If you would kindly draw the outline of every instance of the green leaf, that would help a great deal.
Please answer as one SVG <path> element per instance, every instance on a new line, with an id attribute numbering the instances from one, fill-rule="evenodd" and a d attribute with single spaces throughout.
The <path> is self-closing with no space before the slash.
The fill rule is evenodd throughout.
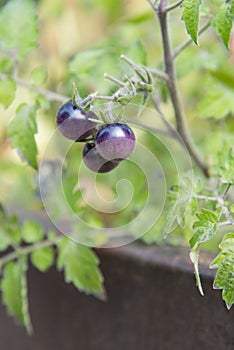
<path id="1" fill-rule="evenodd" d="M 230 148 L 227 156 L 222 166 L 220 166 L 219 173 L 220 178 L 223 183 L 230 184 L 234 184 L 234 151 Z"/>
<path id="2" fill-rule="evenodd" d="M 31 255 L 31 261 L 34 266 L 42 272 L 46 272 L 53 264 L 54 260 L 54 252 L 53 248 L 49 247 L 45 247 L 38 250 L 33 251 Z"/>
<path id="3" fill-rule="evenodd" d="M 198 208 L 198 200 L 194 197 L 192 197 L 190 201 L 188 206 L 189 210 L 190 211 L 192 215 L 194 215 Z"/>
<path id="4" fill-rule="evenodd" d="M 49 240 L 53 240 L 57 235 L 54 231 L 48 231 L 47 234 L 47 236 Z"/>
<path id="5" fill-rule="evenodd" d="M 226 161 L 227 157 L 229 153 L 230 147 L 230 143 L 229 143 L 226 138 L 224 141 L 223 139 L 222 145 L 219 149 L 216 155 L 216 165 L 218 169 L 218 171 L 220 171 L 220 167 L 223 166 Z M 222 186 L 224 186 L 223 183 Z M 222 187 L 221 190 L 222 192 Z"/>
<path id="6" fill-rule="evenodd" d="M 216 30 L 219 36 L 222 40 L 225 46 L 228 48 L 229 40 L 232 27 L 232 0 L 231 2 L 227 2 L 220 6 L 215 18 L 213 22 L 212 23 Z"/>
<path id="7" fill-rule="evenodd" d="M 143 45 L 139 39 L 136 39 L 132 44 L 126 54 L 127 57 L 131 59 L 135 62 L 139 64 L 141 64 L 145 66 L 147 65 L 147 54 L 145 49 Z"/>
<path id="8" fill-rule="evenodd" d="M 51 106 L 50 103 L 50 102 L 46 97 L 41 95 L 37 95 L 36 97 L 35 95 L 34 102 L 35 100 L 35 105 L 38 109 L 49 110 Z"/>
<path id="9" fill-rule="evenodd" d="M 203 296 L 204 294 L 200 278 L 198 263 L 199 263 L 199 250 L 198 245 L 196 248 L 191 250 L 190 254 L 190 258 L 191 260 L 194 265 L 195 278 L 196 280 L 197 286 L 201 295 Z"/>
<path id="10" fill-rule="evenodd" d="M 21 240 L 21 230 L 20 225 L 18 219 L 15 215 L 9 216 L 6 213 L 4 209 L 0 203 L 0 251 L 4 251 L 6 249 L 10 246 L 18 245 Z"/>
<path id="11" fill-rule="evenodd" d="M 230 213 L 234 213 L 234 204 L 233 204 L 232 205 L 231 204 L 229 208 L 230 212 Z"/>
<path id="12" fill-rule="evenodd" d="M 2 229 L 2 227 L 0 227 L 0 251 L 4 251 L 11 245 L 11 241 L 10 240 Z"/>
<path id="13" fill-rule="evenodd" d="M 43 232 L 42 228 L 38 223 L 28 220 L 29 221 L 25 221 L 22 227 L 22 236 L 23 240 L 27 243 L 32 243 L 36 242 L 41 241 L 44 235 Z"/>
<path id="14" fill-rule="evenodd" d="M 164 102 L 164 103 L 168 101 L 168 95 L 169 97 L 167 85 L 164 81 L 160 80 L 157 81 L 157 85 L 158 93 L 160 94 L 162 102 Z"/>
<path id="15" fill-rule="evenodd" d="M 69 65 L 69 70 L 73 77 L 73 80 L 78 82 L 79 87 L 79 91 L 82 96 L 86 95 L 90 89 L 91 85 L 93 90 L 102 91 L 102 94 L 109 94 L 111 90 L 114 86 L 110 87 L 110 83 L 106 81 L 103 77 L 105 72 L 118 78 L 120 76 L 119 55 L 118 46 L 116 42 L 116 47 L 111 46 L 113 42 L 111 44 L 107 43 L 105 47 L 97 48 L 80 52 L 72 59 Z M 92 78 L 95 76 L 95 79 Z"/>
<path id="16" fill-rule="evenodd" d="M 57 265 L 59 270 L 64 269 L 65 277 L 66 282 L 70 283 L 71 281 L 80 291 L 84 291 L 88 294 L 93 294 L 102 298 L 104 297 L 103 281 L 103 277 L 98 267 L 99 261 L 97 257 L 91 249 L 85 246 L 75 243 L 71 239 L 64 237 L 58 243 L 58 256 Z"/>
<path id="17" fill-rule="evenodd" d="M 219 119 L 227 117 L 229 115 L 234 114 L 234 108 L 233 89 L 229 89 L 228 87 L 225 87 L 218 83 L 214 80 L 212 84 L 205 93 L 203 98 L 198 105 L 197 111 L 198 117 L 203 118 L 214 118 Z"/>
<path id="18" fill-rule="evenodd" d="M 225 64 L 220 65 L 217 67 L 216 68 L 212 67 L 208 67 L 206 68 L 207 70 L 211 75 L 213 77 L 219 82 L 227 88 L 233 93 L 234 87 L 234 75 L 233 64 L 225 61 Z"/>
<path id="19" fill-rule="evenodd" d="M 150 9 L 146 9 L 146 11 L 144 12 L 142 11 L 138 13 L 132 13 L 132 11 L 126 19 L 125 18 L 126 23 L 130 23 L 136 25 L 143 23 L 141 22 L 146 22 L 152 20 L 153 18 L 153 13 Z"/>
<path id="20" fill-rule="evenodd" d="M 5 56 L 4 52 L 0 52 L 0 63 L 1 71 L 2 75 L 4 73 L 9 73 L 10 69 L 12 69 L 13 63 L 10 57 Z M 0 46 L 1 48 L 1 43 Z"/>
<path id="21" fill-rule="evenodd" d="M 184 8 L 182 15 L 182 19 L 185 23 L 186 28 L 188 33 L 191 37 L 195 44 L 197 44 L 197 37 L 199 18 L 199 9 L 201 4 L 201 0 L 185 0 L 182 5 Z"/>
<path id="22" fill-rule="evenodd" d="M 12 144 L 13 148 L 18 148 L 19 152 L 23 159 L 27 161 L 33 168 L 37 169 L 37 148 L 34 136 L 37 132 L 37 127 L 35 115 L 36 115 L 36 110 L 34 106 L 31 106 L 24 103 L 19 106 L 16 112 L 14 119 L 9 123 L 8 130 L 8 137 L 12 140 Z"/>
<path id="23" fill-rule="evenodd" d="M 33 81 L 34 84 L 39 86 L 46 82 L 47 76 L 47 72 L 44 66 L 42 66 L 35 68 L 31 73 L 31 77 Z"/>
<path id="24" fill-rule="evenodd" d="M 37 27 L 38 17 L 36 11 L 36 7 L 34 2 L 29 0 L 11 0 L 3 7 L 0 13 L 0 45 L 6 52 L 7 50 L 14 60 L 16 57 L 22 59 L 26 57 L 27 53 L 37 46 L 38 31 Z"/>
<path id="25" fill-rule="evenodd" d="M 97 65 L 97 63 L 104 55 L 108 54 L 108 49 L 104 48 L 100 48 L 102 49 L 95 49 L 83 51 L 79 52 L 73 59 L 70 63 L 69 68 L 70 66 L 70 72 L 76 74 L 76 75 L 90 73 L 90 71 L 94 69 Z"/>
<path id="26" fill-rule="evenodd" d="M 195 232 L 190 241 L 191 250 L 190 254 L 190 258 L 194 266 L 195 275 L 197 286 L 201 294 L 204 295 L 200 278 L 198 265 L 199 261 L 199 248 L 200 244 L 205 242 L 213 238 L 217 231 L 217 223 L 219 219 L 216 213 L 209 210 L 202 208 L 200 213 L 196 213 L 196 217 L 199 219 L 193 224 L 193 229 Z"/>
<path id="27" fill-rule="evenodd" d="M 78 6 L 81 6 L 86 9 L 90 14 L 90 11 L 94 11 L 98 9 L 98 7 L 101 7 L 102 12 L 102 14 L 104 10 L 105 16 L 105 21 L 107 20 L 113 22 L 117 17 L 118 19 L 123 11 L 124 5 L 121 1 L 97 0 L 83 0 L 85 1 L 80 1 L 80 5 Z"/>
<path id="28" fill-rule="evenodd" d="M 215 277 L 214 284 L 214 289 L 222 289 L 222 297 L 226 304 L 229 310 L 234 303 L 234 233 L 227 233 L 224 237 L 220 245 L 221 252 L 219 254 L 213 261 L 210 265 L 210 268 L 218 269 Z"/>
<path id="29" fill-rule="evenodd" d="M 2 283 L 1 281 L 2 298 L 3 302 L 6 306 L 9 314 L 17 318 L 20 323 L 25 326 L 29 334 L 33 333 L 32 332 L 32 327 L 28 308 L 27 287 L 26 274 L 28 266 L 27 265 L 27 261 L 25 257 L 21 257 L 17 262 L 10 262 L 4 267 L 3 272 Z"/>
<path id="30" fill-rule="evenodd" d="M 192 249 L 196 249 L 197 245 L 198 247 L 200 243 L 203 243 L 213 238 L 217 231 L 217 223 L 219 219 L 217 215 L 213 212 L 207 209 L 202 208 L 200 213 L 196 213 L 196 217 L 199 219 L 194 223 L 193 228 L 194 232 L 195 231 L 194 235 L 191 237 L 190 241 L 190 245 Z"/>
<path id="31" fill-rule="evenodd" d="M 4 80 L 0 80 L 0 104 L 1 104 L 6 108 L 12 103 L 15 97 L 16 85 L 14 81 L 9 77 Z"/>
<path id="32" fill-rule="evenodd" d="M 183 228 L 185 221 L 185 215 L 187 208 L 191 209 L 195 205 L 194 201 L 191 203 L 192 198 L 193 190 L 193 185 L 188 177 L 182 177 L 180 181 L 179 185 L 175 185 L 169 190 L 168 197 L 167 221 L 165 228 L 165 235 L 173 230 L 173 226 L 178 225 Z"/>

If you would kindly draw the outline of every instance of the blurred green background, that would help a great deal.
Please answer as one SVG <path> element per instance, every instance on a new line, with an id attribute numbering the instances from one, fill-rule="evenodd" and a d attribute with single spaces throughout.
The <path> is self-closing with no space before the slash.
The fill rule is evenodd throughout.
<path id="1" fill-rule="evenodd" d="M 147 1 L 143 0 L 41 0 L 36 1 L 39 21 L 39 43 L 38 48 L 30 52 L 22 62 L 10 64 L 4 54 L 0 52 L 0 61 L 5 70 L 9 64 L 8 72 L 14 75 L 14 64 L 17 64 L 18 76 L 25 82 L 71 97 L 73 92 L 73 82 L 77 83 L 80 92 L 83 97 L 98 90 L 103 96 L 114 92 L 115 86 L 102 77 L 105 72 L 121 79 L 130 69 L 119 60 L 120 55 L 124 54 L 141 64 L 146 64 L 151 67 L 162 68 L 162 48 L 159 27 L 155 16 Z M 234 70 L 231 55 L 218 38 L 213 29 L 209 29 L 199 40 L 199 46 L 192 44 L 177 57 L 176 64 L 180 94 L 193 139 L 211 168 L 215 165 L 217 153 L 225 142 L 233 146 L 234 114 Z M 0 104 L 0 201 L 10 206 L 21 206 L 39 211 L 42 207 L 38 193 L 36 173 L 20 160 L 16 151 L 12 149 L 6 131 L 9 120 L 14 116 L 16 107 L 23 102 L 40 105 L 37 115 L 38 125 L 38 132 L 36 139 L 40 158 L 55 127 L 55 118 L 60 102 L 49 103 L 46 98 L 23 86 L 18 86 L 13 103 L 7 108 Z M 75 145 L 69 153 L 70 161 L 74 166 L 64 179 L 64 186 L 67 190 L 67 199 L 73 208 L 82 211 L 80 194 L 72 192 L 77 180 L 74 165 L 81 160 L 79 146 Z M 159 154 L 169 189 L 175 179 L 173 164 L 166 149 L 144 132 L 136 131 L 140 140 Z M 181 16 L 181 9 L 176 9 L 171 15 L 170 22 L 173 47 L 180 45 L 188 38 Z M 161 107 L 168 120 L 173 123 L 173 113 L 164 84 L 156 80 L 155 91 L 162 100 Z M 117 218 L 118 222 L 126 222 L 137 207 L 141 208 L 142 192 L 136 192 L 134 199 L 135 206 L 129 208 Z M 123 176 L 128 172 L 127 163 L 117 172 L 98 179 L 100 184 L 105 184 L 104 193 L 109 194 L 105 186 L 116 177 Z M 110 221 L 108 217 L 103 218 L 98 213 L 91 212 L 86 208 L 84 215 L 99 225 Z M 143 120 L 151 127 L 158 127 L 158 119 L 147 118 L 147 112 Z M 148 237 L 148 242 L 156 240 L 159 228 L 154 228 Z M 132 176 L 131 180 L 136 189 L 139 183 L 144 184 L 145 179 Z M 50 153 L 56 158 L 58 150 L 53 148 Z M 175 242 L 181 243 L 180 238 L 175 235 Z M 187 232 L 184 237 L 190 236 L 192 232 Z M 6 1 L 0 3 L 0 10 Z"/>

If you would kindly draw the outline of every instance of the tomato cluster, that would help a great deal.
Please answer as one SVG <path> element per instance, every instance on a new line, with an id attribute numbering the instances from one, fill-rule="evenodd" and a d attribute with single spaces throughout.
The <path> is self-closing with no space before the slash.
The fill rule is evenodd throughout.
<path id="1" fill-rule="evenodd" d="M 98 173 L 106 173 L 117 167 L 120 162 L 128 157 L 132 152 L 135 146 L 135 136 L 131 128 L 124 123 L 117 123 L 105 124 L 98 128 L 98 123 L 96 123 L 97 117 L 92 111 L 85 111 L 74 105 L 71 99 L 59 109 L 57 116 L 57 125 L 60 131 L 65 137 L 78 142 L 85 142 L 82 154 L 84 162 L 88 168 Z"/>

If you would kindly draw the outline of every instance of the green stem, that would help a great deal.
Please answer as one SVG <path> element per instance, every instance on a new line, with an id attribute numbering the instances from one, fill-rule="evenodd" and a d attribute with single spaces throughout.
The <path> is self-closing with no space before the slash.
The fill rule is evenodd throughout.
<path id="1" fill-rule="evenodd" d="M 164 60 L 166 73 L 169 79 L 168 78 L 167 84 L 169 92 L 175 115 L 176 127 L 178 132 L 182 138 L 187 149 L 190 155 L 196 163 L 206 177 L 210 177 L 209 176 L 208 168 L 198 152 L 195 147 L 189 134 L 184 115 L 181 103 L 179 97 L 178 88 L 176 83 L 176 79 L 172 48 L 171 47 L 170 37 L 168 25 L 168 15 L 165 10 L 167 6 L 167 0 L 161 0 L 157 12 L 159 20 L 163 44 Z"/>
<path id="2" fill-rule="evenodd" d="M 175 58 L 185 49 L 191 44 L 193 43 L 193 40 L 191 38 L 187 40 L 183 43 L 174 49 L 174 52 L 172 54 L 173 59 Z M 211 23 L 211 20 L 209 20 L 198 32 L 198 36 L 199 36 L 209 28 Z"/>
<path id="3" fill-rule="evenodd" d="M 149 68 L 149 71 L 152 75 L 153 76 L 159 79 L 164 81 L 168 81 L 168 77 L 166 73 L 154 68 Z"/>
<path id="4" fill-rule="evenodd" d="M 176 130 L 171 125 L 166 118 L 163 113 L 158 102 L 153 98 L 151 98 L 151 101 L 154 107 L 159 114 L 160 119 L 161 119 L 165 126 L 168 131 L 170 132 L 171 136 L 182 144 L 183 144 L 183 142 L 181 138 L 178 134 Z"/>
<path id="5" fill-rule="evenodd" d="M 93 101 L 96 100 L 111 101 L 113 101 L 113 97 L 111 96 L 106 96 L 96 95 L 94 96 L 93 97 Z"/>
<path id="6" fill-rule="evenodd" d="M 223 215 L 226 217 L 228 223 L 233 225 L 234 223 L 234 221 L 227 206 L 225 204 L 224 199 L 220 197 L 216 197 L 201 195 L 195 195 L 194 198 L 207 201 L 215 202 L 219 204 L 222 210 Z"/>
<path id="7" fill-rule="evenodd" d="M 121 57 L 120 55 L 121 60 L 125 61 L 126 63 L 130 65 L 130 66 L 136 73 L 140 78 L 143 82 L 145 80 L 144 76 L 145 72 L 145 70 L 141 67 L 135 64 L 135 62 L 134 62 L 126 56 L 122 54 Z"/>
<path id="8" fill-rule="evenodd" d="M 51 101 L 57 101 L 62 103 L 66 102 L 69 98 L 70 97 L 65 96 L 49 90 L 42 88 L 39 87 L 33 84 L 26 82 L 15 76 L 10 77 L 13 79 L 16 84 L 26 88 L 34 90 L 34 91 L 43 96 L 48 100 Z M 8 77 L 6 75 L 2 74 L 0 76 L 0 80 L 4 80 Z"/>
<path id="9" fill-rule="evenodd" d="M 233 184 L 229 183 L 226 188 L 224 192 L 223 196 L 224 200 L 227 196 L 230 189 L 232 185 Z"/>
<path id="10" fill-rule="evenodd" d="M 7 263 L 18 258 L 21 255 L 28 255 L 34 251 L 37 250 L 54 245 L 55 244 L 61 239 L 61 236 L 57 236 L 53 239 L 49 239 L 39 242 L 30 245 L 25 247 L 17 247 L 17 250 L 15 250 L 12 252 L 4 256 L 0 259 L 0 267 L 4 266 Z"/>
<path id="11" fill-rule="evenodd" d="M 166 137 L 175 138 L 173 134 L 168 130 L 166 130 L 158 128 L 152 127 L 143 123 L 137 121 L 132 119 L 125 118 L 125 121 L 128 123 L 130 123 L 136 126 L 138 126 L 144 129 L 151 131 L 153 133 L 154 133 L 166 136 Z"/>
<path id="12" fill-rule="evenodd" d="M 169 12 L 180 6 L 183 2 L 185 0 L 180 0 L 167 6 L 165 9 L 166 12 Z"/>
<path id="13" fill-rule="evenodd" d="M 148 2 L 155 12 L 156 14 L 158 6 L 158 2 L 156 1 L 154 1 L 154 4 L 152 0 L 147 0 Z"/>
<path id="14" fill-rule="evenodd" d="M 224 221 L 219 223 L 218 224 L 218 228 L 230 225 L 234 225 L 234 223 L 231 221 Z"/>
<path id="15" fill-rule="evenodd" d="M 121 87 L 125 88 L 126 84 L 121 81 L 118 79 L 112 76 L 107 73 L 104 73 L 104 78 L 109 80 L 113 82 L 117 85 Z"/>

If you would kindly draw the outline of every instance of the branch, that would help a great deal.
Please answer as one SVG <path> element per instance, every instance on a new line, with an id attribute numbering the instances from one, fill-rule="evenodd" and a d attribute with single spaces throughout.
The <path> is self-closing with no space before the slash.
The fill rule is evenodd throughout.
<path id="1" fill-rule="evenodd" d="M 224 221 L 217 224 L 219 225 L 216 226 L 220 227 L 218 228 L 230 225 L 234 225 L 233 221 Z"/>
<path id="2" fill-rule="evenodd" d="M 56 101 L 64 103 L 65 102 L 70 99 L 68 98 L 70 97 L 65 96 L 49 90 L 41 88 L 33 84 L 26 82 L 22 80 L 16 76 L 11 76 L 11 77 L 16 84 L 26 88 L 34 90 L 34 91 L 48 99 L 50 101 Z M 0 76 L 0 80 L 4 80 L 8 77 L 6 75 L 2 74 Z"/>
<path id="3" fill-rule="evenodd" d="M 31 84 L 20 79 L 16 77 L 15 76 L 14 80 L 17 84 L 27 88 L 29 88 L 35 91 L 39 94 L 45 97 L 50 101 L 56 101 L 64 103 L 65 102 L 70 98 L 65 96 L 49 90 L 38 87 L 33 84 Z"/>
<path id="4" fill-rule="evenodd" d="M 118 79 L 112 76 L 107 73 L 104 73 L 104 78 L 109 80 L 113 82 L 117 85 L 124 88 L 126 87 L 126 84 L 121 81 Z"/>
<path id="5" fill-rule="evenodd" d="M 183 43 L 174 49 L 174 53 L 173 51 L 172 56 L 173 59 L 177 57 L 181 52 L 191 44 L 193 43 L 193 40 L 191 39 L 186 40 L 184 43 Z M 211 23 L 211 20 L 209 20 L 198 32 L 198 36 L 199 36 L 209 28 Z"/>
<path id="6" fill-rule="evenodd" d="M 144 129 L 146 129 L 154 133 L 158 133 L 165 136 L 169 137 L 173 137 L 172 133 L 166 130 L 159 128 L 152 127 L 143 123 L 136 121 L 131 119 L 125 118 L 125 121 L 132 124 L 140 127 Z"/>
<path id="7" fill-rule="evenodd" d="M 159 116 L 162 121 L 168 130 L 171 136 L 172 137 L 181 143 L 183 143 L 181 138 L 178 134 L 174 127 L 170 124 L 162 112 L 160 108 L 159 103 L 158 104 L 155 98 L 151 98 L 151 101 L 156 110 L 159 114 Z"/>
<path id="8" fill-rule="evenodd" d="M 233 184 L 229 183 L 226 188 L 223 195 L 223 198 L 226 199 L 228 195 L 228 193 L 232 185 Z"/>
<path id="9" fill-rule="evenodd" d="M 54 245 L 61 239 L 61 236 L 58 236 L 53 239 L 48 239 L 41 242 L 38 242 L 25 247 L 17 247 L 17 250 L 14 251 L 4 256 L 0 259 L 0 269 L 7 263 L 18 258 L 21 255 L 28 255 L 34 251 L 37 250 Z"/>
<path id="10" fill-rule="evenodd" d="M 216 197 L 201 195 L 195 195 L 194 198 L 208 201 L 215 202 L 219 204 L 222 210 L 223 215 L 226 217 L 228 223 L 233 225 L 234 223 L 234 221 L 227 206 L 226 206 L 223 198 L 221 197 Z"/>
<path id="11" fill-rule="evenodd" d="M 196 163 L 206 177 L 209 177 L 208 169 L 205 163 L 196 149 L 189 134 L 187 126 L 185 120 L 181 103 L 179 98 L 178 89 L 176 82 L 174 63 L 173 56 L 170 39 L 167 16 L 168 14 L 164 11 L 167 6 L 167 0 L 161 0 L 157 12 L 159 20 L 163 45 L 165 69 L 169 79 L 167 82 L 169 92 L 175 115 L 176 125 L 177 130 L 184 142 L 190 155 Z"/>
<path id="12" fill-rule="evenodd" d="M 166 12 L 169 12 L 180 6 L 183 2 L 185 0 L 180 0 L 167 6 L 165 9 Z"/>
<path id="13" fill-rule="evenodd" d="M 158 4 L 157 0 L 153 1 L 154 0 L 147 0 L 150 5 L 157 14 Z"/>
<path id="14" fill-rule="evenodd" d="M 153 68 L 149 68 L 149 72 L 155 77 L 159 79 L 164 81 L 168 81 L 168 77 L 166 73 L 157 69 Z"/>

